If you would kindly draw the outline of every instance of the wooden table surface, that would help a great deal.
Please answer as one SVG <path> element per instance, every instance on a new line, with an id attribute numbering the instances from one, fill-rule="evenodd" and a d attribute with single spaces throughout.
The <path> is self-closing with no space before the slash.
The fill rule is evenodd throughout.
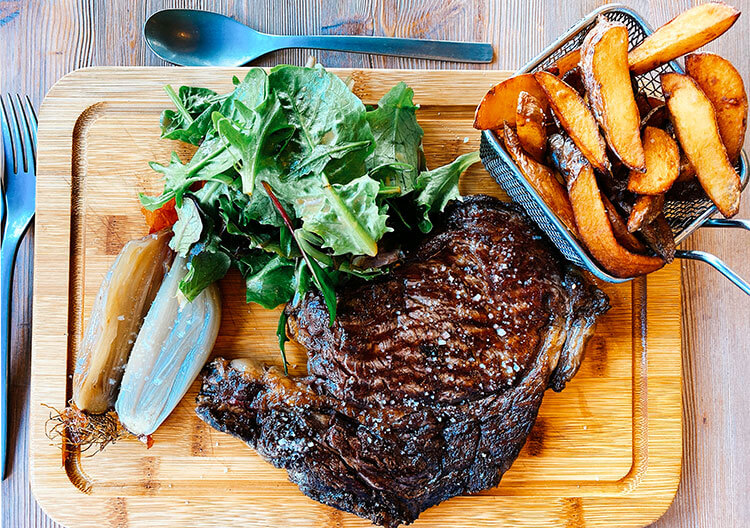
<path id="1" fill-rule="evenodd" d="M 199 1 L 65 0 L 0 0 L 0 92 L 28 94 L 37 107 L 52 84 L 70 70 L 95 65 L 165 65 L 147 49 L 140 32 L 145 18 L 156 10 L 169 7 L 195 7 L 229 14 L 263 32 L 290 34 L 358 34 L 487 41 L 495 46 L 495 62 L 489 65 L 466 65 L 328 52 L 313 53 L 326 66 L 356 67 L 516 69 L 601 2 L 565 0 L 353 0 L 345 2 L 310 0 Z M 673 505 L 654 527 L 737 527 L 750 525 L 750 393 L 750 362 L 743 361 L 750 357 L 750 299 L 704 263 L 683 262 L 683 342 L 684 453 L 682 481 Z M 27 430 L 33 247 L 34 231 L 32 226 L 20 249 L 13 290 L 9 461 L 10 476 L 2 484 L 2 526 L 56 527 L 37 505 L 30 490 L 27 465 Z M 682 248 L 707 250 L 719 256 L 744 277 L 750 277 L 750 233 L 705 228 L 687 239 Z M 706 47 L 732 60 L 750 88 L 750 13 L 744 14 L 728 34 Z M 627 3 L 656 27 L 695 3 L 687 0 L 642 0 Z M 291 49 L 266 56 L 256 64 L 304 63 L 310 52 Z M 750 219 L 750 202 L 746 197 L 738 217 Z M 750 11 L 750 0 L 729 0 L 738 7 Z"/>

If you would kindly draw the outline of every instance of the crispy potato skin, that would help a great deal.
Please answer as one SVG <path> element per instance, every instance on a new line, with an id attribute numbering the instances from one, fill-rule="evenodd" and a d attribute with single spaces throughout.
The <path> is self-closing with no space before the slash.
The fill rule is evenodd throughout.
<path id="1" fill-rule="evenodd" d="M 630 171 L 628 183 L 628 190 L 643 195 L 657 195 L 666 193 L 680 174 L 680 152 L 676 143 L 664 130 L 646 125 L 642 135 L 646 158 L 646 172 Z"/>
<path id="2" fill-rule="evenodd" d="M 547 135 L 545 123 L 545 114 L 537 98 L 527 92 L 523 91 L 519 93 L 515 122 L 517 134 L 523 149 L 531 155 L 539 162 L 543 161 L 547 143 Z"/>
<path id="3" fill-rule="evenodd" d="M 744 84 L 741 76 L 734 66 L 727 60 L 717 55 L 710 53 L 698 53 L 689 55 L 685 59 L 686 72 L 698 85 L 713 105 L 721 137 L 731 163 L 736 164 L 743 144 L 747 127 L 748 99 Z"/>
<path id="4" fill-rule="evenodd" d="M 668 120 L 668 114 L 665 103 L 650 109 L 641 120 L 641 128 L 644 129 L 647 127 L 655 127 L 661 129 L 663 129 Z M 647 150 L 645 142 L 642 136 L 642 142 L 644 145 L 644 152 Z M 648 165 L 648 159 L 647 161 L 647 167 Z"/>
<path id="5" fill-rule="evenodd" d="M 680 164 L 679 175 L 676 182 L 687 182 L 693 180 L 695 177 L 695 170 L 690 163 L 687 157 L 682 149 L 680 149 Z"/>
<path id="6" fill-rule="evenodd" d="M 574 236 L 578 236 L 572 208 L 565 188 L 560 183 L 551 169 L 536 161 L 523 150 L 516 132 L 506 123 L 503 134 L 504 142 L 507 150 L 522 173 L 544 201 Z"/>
<path id="7" fill-rule="evenodd" d="M 580 59 L 580 54 L 581 52 L 580 47 L 569 52 L 556 61 L 556 66 L 558 71 L 557 76 L 561 78 L 568 72 L 573 69 L 578 67 Z"/>
<path id="8" fill-rule="evenodd" d="M 583 97 L 586 95 L 585 87 L 583 81 L 581 74 L 581 71 L 579 67 L 575 67 L 568 71 L 563 75 L 560 76 L 560 79 L 574 89 L 577 93 Z"/>
<path id="9" fill-rule="evenodd" d="M 606 154 L 606 147 L 594 117 L 579 94 L 571 87 L 556 77 L 546 72 L 538 72 L 534 75 L 545 92 L 550 105 L 562 127 L 568 134 L 586 158 L 594 167 L 603 172 L 609 172 L 610 164 Z"/>
<path id="10" fill-rule="evenodd" d="M 642 226 L 650 223 L 662 212 L 664 204 L 664 195 L 639 195 L 636 199 L 628 219 L 627 230 L 632 233 L 638 231 Z"/>
<path id="11" fill-rule="evenodd" d="M 628 54 L 628 63 L 631 70 L 636 73 L 643 73 L 685 54 L 691 52 L 713 40 L 722 34 L 733 25 L 739 16 L 740 12 L 734 8 L 722 3 L 715 2 L 698 5 L 682 13 L 658 29 Z"/>
<path id="12" fill-rule="evenodd" d="M 635 253 L 644 253 L 648 250 L 643 243 L 627 229 L 627 225 L 618 212 L 615 207 L 605 194 L 601 193 L 602 200 L 610 222 L 612 227 L 613 233 L 617 241 L 628 250 Z"/>
<path id="13" fill-rule="evenodd" d="M 507 79 L 491 88 L 479 104 L 475 113 L 474 128 L 481 130 L 501 130 L 506 121 L 514 124 L 519 93 L 524 91 L 532 95 L 538 100 L 542 109 L 546 114 L 548 107 L 546 95 L 532 74 L 524 74 Z"/>
<path id="14" fill-rule="evenodd" d="M 665 261 L 658 257 L 638 254 L 630 251 L 618 242 L 615 236 L 603 202 L 601 193 L 597 184 L 594 172 L 590 164 L 579 164 L 579 170 L 575 173 L 571 173 L 568 183 L 568 190 L 579 234 L 584 243 L 596 260 L 612 275 L 623 278 L 638 276 L 655 271 L 663 266 Z"/>
<path id="15" fill-rule="evenodd" d="M 701 185 L 722 214 L 728 218 L 733 216 L 739 211 L 740 193 L 740 180 L 728 158 L 726 150 L 721 140 L 714 110 L 712 104 L 695 82 L 688 76 L 675 73 L 661 75 L 662 88 L 667 98 L 667 105 L 676 134 L 688 160 L 694 169 Z"/>
<path id="16" fill-rule="evenodd" d="M 604 17 L 599 17 L 597 24 L 586 36 L 582 44 L 580 65 L 583 81 L 594 115 L 604 131 L 606 139 L 612 150 L 628 168 L 641 171 L 646 170 L 646 161 L 640 134 L 640 117 L 631 83 L 627 60 L 628 52 L 628 30 L 623 24 L 611 22 Z"/>
<path id="17" fill-rule="evenodd" d="M 676 246 L 673 233 L 663 213 L 661 211 L 652 222 L 641 226 L 640 233 L 643 237 L 650 248 L 668 263 L 671 263 L 675 257 Z"/>
<path id="18" fill-rule="evenodd" d="M 663 129 L 669 118 L 667 112 L 667 105 L 661 104 L 650 109 L 641 120 L 641 130 L 649 126 Z M 646 144 L 643 137 L 641 137 L 641 141 L 643 144 L 643 151 L 646 152 Z M 648 170 L 648 160 L 646 160 L 646 167 Z M 644 134 L 641 131 L 641 136 Z"/>

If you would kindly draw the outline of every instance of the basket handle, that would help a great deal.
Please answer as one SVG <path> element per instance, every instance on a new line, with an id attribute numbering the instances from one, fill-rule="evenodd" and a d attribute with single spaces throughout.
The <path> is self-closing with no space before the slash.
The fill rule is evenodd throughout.
<path id="1" fill-rule="evenodd" d="M 703 223 L 700 227 L 712 227 L 721 228 L 725 227 L 738 228 L 745 229 L 750 231 L 750 220 L 735 219 L 710 218 Z"/>
<path id="2" fill-rule="evenodd" d="M 720 259 L 711 253 L 695 250 L 679 250 L 675 252 L 675 257 L 684 259 L 701 261 L 709 264 L 722 274 L 745 293 L 750 296 L 750 284 L 739 276 L 732 270 Z M 723 222 L 745 222 L 745 225 L 732 225 L 732 227 L 743 227 L 746 229 L 750 229 L 746 221 L 720 220 L 716 220 Z M 715 225 L 711 227 L 724 227 Z"/>

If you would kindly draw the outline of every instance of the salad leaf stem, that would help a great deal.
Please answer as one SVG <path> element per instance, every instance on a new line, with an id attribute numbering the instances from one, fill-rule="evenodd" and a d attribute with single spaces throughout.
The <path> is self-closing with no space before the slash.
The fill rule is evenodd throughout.
<path id="1" fill-rule="evenodd" d="M 378 197 L 385 198 L 393 196 L 400 196 L 402 192 L 401 186 L 390 186 L 384 185 L 380 187 L 378 193 Z"/>
<path id="2" fill-rule="evenodd" d="M 183 104 L 180 98 L 171 85 L 167 84 L 164 89 L 167 94 L 172 102 L 175 106 L 180 114 L 187 123 L 189 125 L 193 123 L 193 119 Z"/>
<path id="3" fill-rule="evenodd" d="M 312 236 L 308 232 L 303 229 L 299 229 L 295 231 L 296 239 L 304 252 L 309 254 L 315 259 L 321 262 L 327 266 L 333 266 L 333 259 L 327 254 L 317 249 L 309 239 L 314 237 Z"/>
<path id="4" fill-rule="evenodd" d="M 324 297 L 325 302 L 329 312 L 330 325 L 333 325 L 336 313 L 336 297 L 332 287 L 326 280 L 323 271 L 314 259 L 311 259 L 305 251 L 297 238 L 291 219 L 286 212 L 267 181 L 262 181 L 261 183 L 272 202 L 274 206 L 278 211 L 291 234 L 300 249 L 301 255 L 310 271 L 314 281 Z"/>

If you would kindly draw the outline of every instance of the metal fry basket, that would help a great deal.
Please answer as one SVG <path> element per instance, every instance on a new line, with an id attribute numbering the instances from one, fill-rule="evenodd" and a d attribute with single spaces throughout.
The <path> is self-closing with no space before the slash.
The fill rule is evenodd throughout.
<path id="1" fill-rule="evenodd" d="M 569 232 L 524 177 L 494 132 L 486 129 L 482 136 L 480 151 L 482 161 L 487 170 L 513 200 L 521 205 L 567 259 L 605 281 L 616 283 L 632 280 L 612 276 L 590 257 L 586 250 Z M 562 56 L 580 46 L 600 14 L 610 20 L 622 23 L 627 27 L 631 49 L 644 40 L 653 30 L 636 12 L 620 4 L 608 4 L 591 12 L 515 74 L 536 72 L 550 67 Z M 750 220 L 711 219 L 718 210 L 706 196 L 687 200 L 667 200 L 663 209 L 674 236 L 677 245 L 699 227 L 726 227 L 750 229 Z M 664 100 L 659 75 L 668 72 L 684 73 L 682 68 L 675 60 L 653 70 L 635 77 L 639 94 Z M 676 257 L 703 261 L 713 266 L 750 296 L 750 285 L 712 254 L 700 251 L 677 250 Z M 748 184 L 747 156 L 743 150 L 735 168 L 739 174 L 742 188 Z"/>

